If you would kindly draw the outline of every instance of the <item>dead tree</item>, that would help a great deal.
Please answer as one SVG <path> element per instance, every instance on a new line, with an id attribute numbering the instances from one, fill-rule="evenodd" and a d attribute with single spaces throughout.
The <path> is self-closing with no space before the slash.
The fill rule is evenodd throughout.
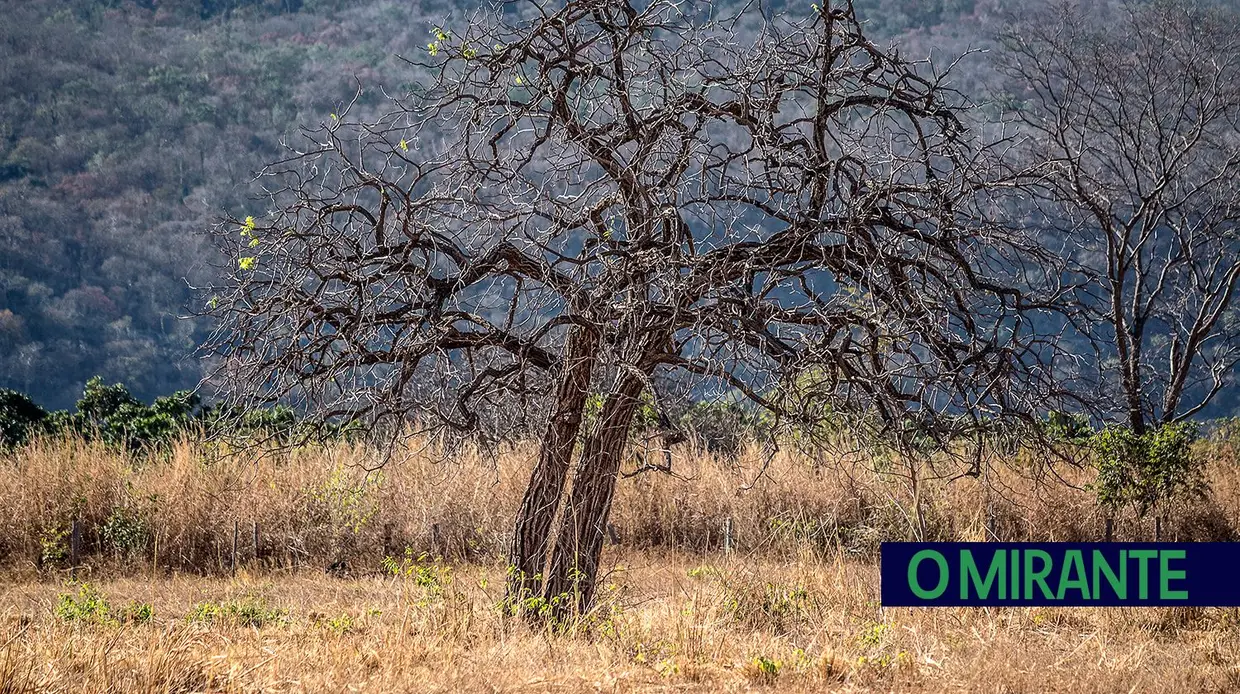
<path id="1" fill-rule="evenodd" d="M 236 402 L 290 400 L 321 416 L 416 424 L 500 437 L 529 412 L 542 447 L 514 527 L 508 593 L 515 604 L 550 606 L 557 617 L 590 605 L 623 450 L 641 396 L 660 374 L 679 373 L 720 384 L 794 423 L 828 402 L 833 415 L 876 437 L 928 436 L 944 441 L 1000 417 L 1032 412 L 1044 401 L 1047 348 L 1032 331 L 1028 314 L 1045 306 L 1026 289 L 1039 264 L 1019 234 L 989 219 L 1002 190 L 989 149 L 974 146 L 960 122 L 966 107 L 928 63 L 909 62 L 867 40 L 849 5 L 805 11 L 802 16 L 720 18 L 710 3 L 572 0 L 555 9 L 508 5 L 435 30 L 419 64 L 431 77 L 384 118 L 366 124 L 331 118 L 260 178 L 269 183 L 272 210 L 219 231 L 237 265 L 231 281 L 216 293 L 221 327 L 213 344 Z M 596 395 L 602 409 L 587 426 L 582 413 Z"/>
<path id="2" fill-rule="evenodd" d="M 1071 260 L 1076 286 L 1071 313 L 1085 345 L 1094 344 L 1098 401 L 1116 403 L 1103 414 L 1121 418 L 1135 433 L 1195 416 L 1232 382 L 1240 351 L 1235 295 L 1240 278 L 1240 42 L 1240 13 L 1183 2 L 1163 2 L 1110 10 L 1088 5 L 1062 5 L 1055 19 L 1047 22 L 1045 9 L 1003 35 L 1002 72 L 1010 79 L 1010 109 L 1028 131 L 1025 165 L 1042 166 L 1044 243 Z"/>

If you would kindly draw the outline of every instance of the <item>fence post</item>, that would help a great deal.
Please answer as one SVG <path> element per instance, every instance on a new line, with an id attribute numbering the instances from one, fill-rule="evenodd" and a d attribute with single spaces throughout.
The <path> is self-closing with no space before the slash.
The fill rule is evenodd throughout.
<path id="1" fill-rule="evenodd" d="M 259 526 L 258 521 L 252 521 L 252 537 L 253 555 L 255 564 L 258 564 L 260 560 L 260 549 Z"/>
<path id="2" fill-rule="evenodd" d="M 731 554 L 733 547 L 733 520 L 730 516 L 725 519 L 723 528 L 724 534 L 724 541 L 723 545 L 725 554 Z"/>
<path id="3" fill-rule="evenodd" d="M 80 565 L 81 545 L 81 527 L 79 519 L 75 518 L 72 521 L 69 541 L 71 575 L 76 576 L 77 567 Z"/>
<path id="4" fill-rule="evenodd" d="M 231 573 L 235 575 L 237 567 L 238 544 L 239 526 L 239 521 L 234 519 L 232 535 L 231 556 Z"/>
<path id="5" fill-rule="evenodd" d="M 443 556 L 440 526 L 438 523 L 433 523 L 431 527 L 432 555 L 439 557 Z"/>

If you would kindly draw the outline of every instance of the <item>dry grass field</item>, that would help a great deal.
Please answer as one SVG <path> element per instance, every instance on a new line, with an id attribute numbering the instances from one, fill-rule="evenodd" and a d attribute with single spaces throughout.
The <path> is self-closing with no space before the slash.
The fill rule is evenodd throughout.
<path id="1" fill-rule="evenodd" d="M 216 455 L 186 443 L 167 456 L 140 460 L 77 442 L 30 445 L 0 464 L 0 494 L 6 501 L 0 528 L 0 692 L 519 691 L 846 691 L 1119 692 L 1240 691 L 1240 611 L 1217 609 L 883 609 L 878 602 L 877 543 L 908 536 L 911 498 L 907 483 L 852 461 L 825 465 L 791 453 L 778 454 L 763 473 L 755 450 L 732 462 L 685 451 L 674 460 L 677 477 L 651 472 L 623 481 L 613 517 L 619 542 L 606 547 L 607 573 L 596 608 L 566 628 L 535 628 L 502 615 L 503 547 L 532 451 L 434 456 L 414 448 L 374 474 L 375 454 L 359 448 L 311 449 L 261 458 Z M 988 524 L 1003 539 L 1085 539 L 1099 536 L 1102 520 L 1085 485 L 1090 473 L 1066 466 L 1053 476 L 1015 467 L 978 479 L 926 482 L 921 492 L 927 538 L 983 539 Z M 1212 498 L 1175 514 L 1171 532 L 1181 539 L 1222 539 L 1240 524 L 1240 481 L 1233 446 L 1209 446 Z M 81 527 L 81 567 L 71 575 L 64 552 L 73 518 Z M 1148 539 L 1151 523 L 1126 517 L 1119 524 L 1120 539 Z M 723 552 L 721 527 L 732 518 L 734 551 Z M 241 529 L 236 572 L 231 571 L 234 520 Z M 256 522 L 261 532 L 257 559 L 250 535 Z"/>

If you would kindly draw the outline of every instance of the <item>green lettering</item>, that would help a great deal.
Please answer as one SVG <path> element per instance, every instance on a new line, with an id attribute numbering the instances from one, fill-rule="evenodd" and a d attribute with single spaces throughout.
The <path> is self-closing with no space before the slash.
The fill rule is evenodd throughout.
<path id="1" fill-rule="evenodd" d="M 1080 550 L 1067 550 L 1065 554 L 1065 561 L 1061 569 L 1056 599 L 1064 601 L 1067 590 L 1074 589 L 1079 590 L 1082 600 L 1091 600 L 1088 580 L 1086 576 L 1082 554 Z M 1068 574 L 1074 570 L 1075 578 L 1070 578 Z"/>
<path id="2" fill-rule="evenodd" d="M 1010 597 L 1015 600 L 1020 598 L 1019 581 L 1020 569 L 1019 571 L 1020 549 L 1011 550 L 1010 557 L 1011 572 L 1010 579 Z"/>
<path id="3" fill-rule="evenodd" d="M 1183 590 L 1170 590 L 1169 585 L 1170 580 L 1182 580 L 1186 578 L 1186 572 L 1182 570 L 1171 570 L 1168 563 L 1173 559 L 1184 559 L 1186 555 L 1185 550 L 1165 550 L 1159 552 L 1160 566 L 1160 598 L 1166 600 L 1187 600 L 1189 591 Z"/>
<path id="4" fill-rule="evenodd" d="M 908 582 L 910 590 L 919 598 L 926 600 L 930 600 L 938 598 L 946 591 L 949 580 L 949 573 L 947 561 L 942 554 L 934 550 L 920 550 L 912 557 L 908 569 Z M 927 591 L 922 588 L 917 579 L 917 572 L 919 564 L 926 558 L 932 559 L 939 567 L 939 582 L 933 590 Z"/>
<path id="5" fill-rule="evenodd" d="M 979 599 L 988 599 L 993 583 L 998 582 L 998 598 L 1004 600 L 1007 596 L 1006 565 L 1007 561 L 1006 550 L 997 550 L 994 554 L 990 563 L 984 581 L 981 577 L 971 551 L 966 549 L 961 551 L 960 563 L 961 569 L 960 598 L 965 601 L 969 596 L 969 586 L 972 584 Z"/>
<path id="6" fill-rule="evenodd" d="M 1127 550 L 1120 550 L 1119 569 L 1118 578 L 1101 550 L 1093 550 L 1092 560 L 1093 572 L 1092 570 L 1093 594 L 1096 600 L 1101 598 L 1101 575 L 1105 574 L 1112 591 L 1120 600 L 1125 600 L 1127 596 Z"/>
<path id="7" fill-rule="evenodd" d="M 1156 550 L 1133 550 L 1128 554 L 1129 558 L 1138 560 L 1139 599 L 1144 600 L 1148 599 L 1149 595 L 1149 561 L 1157 557 L 1158 553 Z"/>
<path id="8" fill-rule="evenodd" d="M 1052 594 L 1044 578 L 1051 572 L 1053 564 L 1050 556 L 1046 551 L 1032 549 L 1025 551 L 1024 568 L 1024 599 L 1034 599 L 1033 588 L 1035 582 L 1039 586 L 1043 596 L 1048 599 L 1052 599 Z M 1040 559 L 1042 563 L 1041 569 L 1035 571 L 1033 567 L 1035 559 Z"/>

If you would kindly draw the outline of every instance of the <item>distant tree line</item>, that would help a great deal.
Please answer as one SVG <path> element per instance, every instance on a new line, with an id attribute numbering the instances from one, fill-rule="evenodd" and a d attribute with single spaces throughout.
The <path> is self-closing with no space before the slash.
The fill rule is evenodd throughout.
<path id="1" fill-rule="evenodd" d="M 183 391 L 155 398 L 150 404 L 143 403 L 122 384 L 107 384 L 98 376 L 90 378 L 72 410 L 46 410 L 25 394 L 9 389 L 0 389 L 0 452 L 15 450 L 39 437 L 75 437 L 90 441 L 96 440 L 117 448 L 139 453 L 165 450 L 180 438 L 199 440 L 245 438 L 289 444 L 314 438 L 321 441 L 348 436 L 351 429 L 346 425 L 322 427 L 306 422 L 289 407 L 281 406 L 259 409 L 242 410 L 222 404 L 206 405 L 195 392 Z"/>

